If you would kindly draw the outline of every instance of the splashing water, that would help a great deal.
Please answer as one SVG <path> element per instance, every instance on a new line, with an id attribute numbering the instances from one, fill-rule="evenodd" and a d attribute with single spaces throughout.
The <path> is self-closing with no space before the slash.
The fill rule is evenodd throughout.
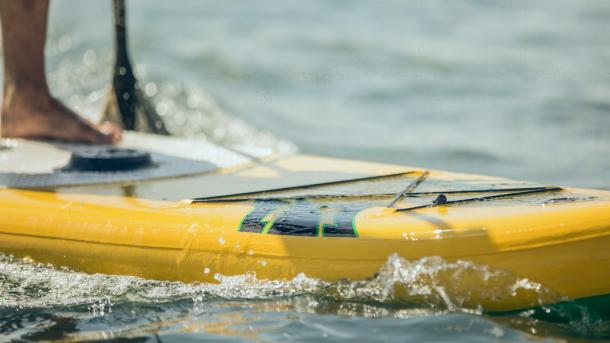
<path id="1" fill-rule="evenodd" d="M 150 99 L 157 112 L 163 119 L 171 133 L 178 136 L 195 137 L 226 145 L 254 145 L 260 147 L 271 148 L 281 153 L 291 153 L 296 151 L 295 145 L 268 132 L 256 128 L 244 120 L 230 113 L 222 106 L 196 82 L 179 82 L 171 81 L 159 82 L 149 81 L 151 72 L 146 65 L 137 65 L 135 71 L 145 93 Z M 99 114 L 107 94 L 112 63 L 112 54 L 88 49 L 82 55 L 82 60 L 75 61 L 69 58 L 64 58 L 55 63 L 49 74 L 49 83 L 55 94 L 77 111 L 94 122 L 98 120 Z M 56 42 L 52 42 L 49 48 L 51 57 L 58 51 L 63 39 L 70 36 L 66 36 Z"/>
<path id="2" fill-rule="evenodd" d="M 480 317 L 482 309 L 472 305 L 471 299 L 500 299 L 513 297 L 522 292 L 532 292 L 541 304 L 561 300 L 560 296 L 529 280 L 516 277 L 510 273 L 465 261 L 448 262 L 438 257 L 426 257 L 412 262 L 396 255 L 391 256 L 371 280 L 329 282 L 313 279 L 301 274 L 291 280 L 259 280 L 254 273 L 234 276 L 214 275 L 219 284 L 196 284 L 142 279 L 136 277 L 87 274 L 0 254 L 0 307 L 4 309 L 17 309 L 9 317 L 18 322 L 26 320 L 18 314 L 28 317 L 32 313 L 58 312 L 68 311 L 75 320 L 88 322 L 96 318 L 108 320 L 123 320 L 126 315 L 133 321 L 139 312 L 153 312 L 158 318 L 137 324 L 135 331 L 143 334 L 159 331 L 159 322 L 171 321 L 171 331 L 188 332 L 195 327 L 208 333 L 215 330 L 226 331 L 226 327 L 214 327 L 219 324 L 202 324 L 201 316 L 212 311 L 217 316 L 232 316 L 230 308 L 247 309 L 252 313 L 283 313 L 288 310 L 300 314 L 343 316 L 367 318 L 405 319 L 427 317 L 440 314 L 454 316 L 459 314 Z M 486 329 L 491 336 L 503 336 L 508 329 L 496 326 Z M 532 314 L 524 310 L 517 318 L 533 325 L 538 321 L 530 318 Z M 184 323 L 176 323 L 176 315 L 172 311 L 183 311 Z M 255 319 L 238 318 L 242 323 L 250 323 Z M 88 334 L 79 333 L 78 339 L 88 339 Z M 228 331 L 241 335 L 245 332 L 241 330 Z M 592 327 L 580 328 L 590 333 Z M 4 328 L 6 334 L 15 330 Z M 167 312 L 166 305 L 175 310 Z M 321 334 L 330 329 L 324 328 Z"/>
<path id="3" fill-rule="evenodd" d="M 465 305 L 470 297 L 475 295 L 482 298 L 499 298 L 515 296 L 518 291 L 533 291 L 538 297 L 540 304 L 559 299 L 556 295 L 534 282 L 516 277 L 509 273 L 464 261 L 448 262 L 438 257 L 428 257 L 413 261 L 408 261 L 397 255 L 392 255 L 373 279 L 369 280 L 330 282 L 309 278 L 302 274 L 289 281 L 258 280 L 254 272 L 236 276 L 217 275 L 218 284 L 188 284 L 180 282 L 149 280 L 128 276 L 115 276 L 99 274 L 87 274 L 0 254 L 0 305 L 23 308 L 30 307 L 64 306 L 94 303 L 110 299 L 115 304 L 127 301 L 144 302 L 162 302 L 178 298 L 191 298 L 200 301 L 207 299 L 263 299 L 304 295 L 318 297 L 329 297 L 339 301 L 353 301 L 375 303 L 380 305 L 413 303 L 426 308 L 455 311 L 459 310 L 472 311 Z"/>

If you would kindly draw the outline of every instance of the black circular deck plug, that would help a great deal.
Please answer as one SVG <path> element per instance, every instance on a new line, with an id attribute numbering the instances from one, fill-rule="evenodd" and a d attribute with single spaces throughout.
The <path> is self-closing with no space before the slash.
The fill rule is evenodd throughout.
<path id="1" fill-rule="evenodd" d="M 72 152 L 69 163 L 61 170 L 64 171 L 99 172 L 106 172 L 127 171 L 153 166 L 152 158 L 148 152 L 132 149 L 113 147 L 90 147 L 83 150 Z"/>

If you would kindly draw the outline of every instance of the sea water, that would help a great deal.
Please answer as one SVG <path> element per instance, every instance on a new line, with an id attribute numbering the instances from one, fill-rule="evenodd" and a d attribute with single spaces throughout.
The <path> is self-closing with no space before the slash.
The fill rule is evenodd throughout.
<path id="1" fill-rule="evenodd" d="M 132 60 L 143 89 L 174 134 L 201 137 L 224 144 L 253 144 L 276 149 L 495 175 L 561 185 L 610 189 L 610 2 L 593 0 L 487 1 L 357 1 L 160 1 L 128 0 L 129 40 Z M 410 262 L 391 255 L 377 277 L 369 281 L 328 283 L 301 275 L 287 282 L 257 280 L 256 275 L 218 276 L 219 285 L 153 281 L 121 276 L 90 275 L 0 255 L 0 332 L 3 340 L 89 340 L 118 339 L 180 341 L 207 339 L 222 341 L 356 341 L 556 341 L 610 337 L 610 321 L 591 319 L 585 312 L 557 323 L 538 319 L 528 311 L 496 317 L 462 306 L 459 288 L 461 272 L 476 272 L 490 282 L 484 290 L 499 297 L 523 287 L 537 294 L 541 302 L 557 295 L 530 280 L 516 278 L 465 261 L 451 263 L 432 257 Z M 52 92 L 93 121 L 99 115 L 111 76 L 113 47 L 111 3 L 107 0 L 53 0 L 51 7 L 47 53 L 47 71 Z M 397 300 L 392 293 L 396 285 L 408 288 L 410 298 Z"/>

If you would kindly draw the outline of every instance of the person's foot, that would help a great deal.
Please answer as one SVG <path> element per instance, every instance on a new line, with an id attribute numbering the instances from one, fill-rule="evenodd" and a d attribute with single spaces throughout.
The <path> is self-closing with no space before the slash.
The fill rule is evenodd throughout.
<path id="1" fill-rule="evenodd" d="M 18 90 L 14 87 L 6 86 L 1 112 L 1 136 L 13 138 L 52 139 L 99 144 L 109 144 L 116 143 L 121 140 L 121 129 L 117 126 L 108 122 L 98 125 L 93 124 L 75 113 L 58 100 L 52 97 L 47 93 L 26 86 Z"/>

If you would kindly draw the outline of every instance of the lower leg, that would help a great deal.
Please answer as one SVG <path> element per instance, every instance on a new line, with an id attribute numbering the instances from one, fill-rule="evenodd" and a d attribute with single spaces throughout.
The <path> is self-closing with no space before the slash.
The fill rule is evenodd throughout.
<path id="1" fill-rule="evenodd" d="M 46 37 L 48 0 L 0 0 L 0 15 L 4 56 L 4 94 L 1 112 L 2 136 L 32 138 L 53 138 L 94 143 L 111 143 L 120 140 L 120 131 L 114 126 L 105 125 L 102 129 L 93 125 L 76 114 L 50 95 L 45 76 L 44 59 L 44 48 Z"/>

